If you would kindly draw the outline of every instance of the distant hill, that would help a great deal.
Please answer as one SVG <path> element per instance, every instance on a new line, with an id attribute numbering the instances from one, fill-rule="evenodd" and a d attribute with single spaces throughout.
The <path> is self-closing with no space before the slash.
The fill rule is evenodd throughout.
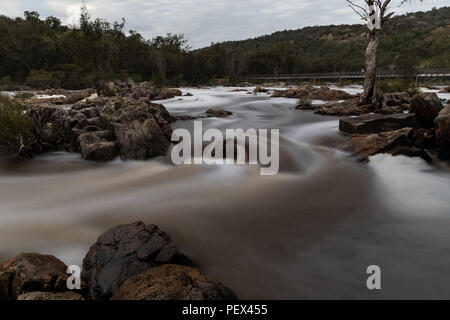
<path id="1" fill-rule="evenodd" d="M 224 52 L 231 64 L 236 64 L 235 71 L 241 74 L 258 74 L 339 71 L 359 71 L 364 65 L 365 35 L 366 26 L 362 25 L 337 25 L 308 27 L 296 30 L 286 30 L 253 39 L 220 43 L 197 51 L 201 55 L 214 56 L 216 52 Z M 425 12 L 419 12 L 393 17 L 384 27 L 379 57 L 379 66 L 386 69 L 391 68 L 404 69 L 412 66 L 442 68 L 450 68 L 450 6 Z M 234 62 L 230 57 L 234 57 L 239 62 Z"/>

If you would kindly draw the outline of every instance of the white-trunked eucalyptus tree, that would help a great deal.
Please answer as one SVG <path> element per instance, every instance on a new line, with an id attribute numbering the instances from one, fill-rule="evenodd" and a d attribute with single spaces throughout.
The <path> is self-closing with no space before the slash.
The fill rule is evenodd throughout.
<path id="1" fill-rule="evenodd" d="M 362 20 L 367 22 L 368 32 L 368 43 L 366 51 L 364 91 L 360 98 L 359 104 L 377 103 L 376 77 L 377 67 L 377 57 L 381 30 L 383 25 L 396 13 L 390 10 L 391 5 L 397 4 L 399 7 L 409 0 L 401 0 L 397 1 L 389 0 L 346 0 L 348 4 L 353 10 L 357 14 L 361 17 Z"/>

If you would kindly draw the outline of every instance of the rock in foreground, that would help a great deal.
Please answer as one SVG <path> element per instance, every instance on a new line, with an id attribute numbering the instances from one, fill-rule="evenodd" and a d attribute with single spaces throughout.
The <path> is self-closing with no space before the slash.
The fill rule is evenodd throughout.
<path id="1" fill-rule="evenodd" d="M 66 281 L 68 276 L 66 272 L 68 266 L 53 256 L 49 255 L 43 255 L 35 253 L 24 253 L 3 263 L 0 268 L 0 300 L 15 300 L 21 295 L 25 293 L 37 291 L 50 292 L 58 292 L 67 291 L 67 286 Z"/>
<path id="2" fill-rule="evenodd" d="M 166 264 L 171 264 L 192 265 L 190 259 L 180 252 L 167 234 L 154 225 L 146 225 L 142 222 L 137 222 L 132 224 L 118 226 L 108 231 L 100 236 L 97 241 L 90 249 L 83 261 L 83 267 L 82 278 L 87 285 L 88 289 L 88 297 L 95 300 L 106 299 L 110 298 L 122 284 L 126 280 L 159 265 Z"/>
<path id="3" fill-rule="evenodd" d="M 213 278 L 203 274 L 197 269 L 184 266 L 166 264 L 149 270 L 135 277 L 126 280 L 117 292 L 113 295 L 112 300 L 237 300 L 236 296 L 231 289 L 228 288 Z"/>
<path id="4" fill-rule="evenodd" d="M 347 133 L 356 134 L 363 134 L 376 133 L 401 129 L 406 127 L 417 128 L 417 123 L 415 114 L 402 114 L 385 115 L 371 114 L 353 118 L 349 117 L 340 119 L 339 130 Z"/>
<path id="5" fill-rule="evenodd" d="M 48 301 L 53 300 L 66 301 L 85 300 L 82 295 L 72 291 L 67 291 L 65 292 L 54 293 L 50 292 L 32 292 L 20 295 L 17 300 L 33 300 Z"/>
<path id="6" fill-rule="evenodd" d="M 233 114 L 232 112 L 226 110 L 220 109 L 210 109 L 206 111 L 206 115 L 220 118 L 223 117 L 227 117 Z"/>

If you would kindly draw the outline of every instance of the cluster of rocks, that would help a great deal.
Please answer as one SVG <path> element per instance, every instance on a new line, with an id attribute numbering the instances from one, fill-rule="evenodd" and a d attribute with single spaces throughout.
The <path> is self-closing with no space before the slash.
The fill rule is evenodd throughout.
<path id="1" fill-rule="evenodd" d="M 362 105 L 359 104 L 359 97 L 358 97 L 344 101 L 331 102 L 315 108 L 315 113 L 318 114 L 332 116 L 345 116 L 360 115 L 369 113 L 386 114 L 394 114 L 409 110 L 411 102 L 411 97 L 406 93 L 392 93 L 384 94 L 380 92 L 378 95 L 378 102 Z"/>
<path id="2" fill-rule="evenodd" d="M 351 152 L 362 161 L 368 161 L 370 156 L 380 153 L 387 153 L 395 155 L 418 156 L 431 163 L 432 156 L 436 155 L 443 159 L 450 159 L 450 105 L 445 108 L 435 93 L 423 93 L 415 96 L 411 101 L 409 108 L 410 113 L 377 114 L 373 113 L 368 113 L 355 117 L 346 117 L 340 119 L 339 130 L 352 135 L 349 142 L 343 149 Z"/>
<path id="3" fill-rule="evenodd" d="M 32 117 L 37 125 L 36 132 L 37 142 L 31 153 L 40 153 L 53 150 L 65 150 L 71 152 L 80 152 L 84 159 L 102 161 L 110 160 L 119 155 L 122 159 L 143 160 L 157 156 L 164 155 L 169 148 L 172 131 L 170 124 L 178 119 L 171 116 L 163 105 L 152 103 L 154 88 L 147 83 L 120 82 L 120 87 L 116 82 L 105 85 L 113 96 L 105 95 L 104 90 L 100 96 L 91 90 L 71 92 L 64 92 L 67 98 L 62 98 L 42 100 L 30 99 L 24 102 L 29 108 Z M 164 89 L 158 98 L 166 98 L 165 94 L 175 89 Z"/>
<path id="4" fill-rule="evenodd" d="M 446 87 L 439 91 L 442 93 L 450 93 L 450 86 L 449 86 L 447 87 Z"/>
<path id="5" fill-rule="evenodd" d="M 131 224 L 118 226 L 101 235 L 96 242 L 90 249 L 83 261 L 83 270 L 81 276 L 81 289 L 72 291 L 68 289 L 67 282 L 69 276 L 67 265 L 53 256 L 34 253 L 24 253 L 1 264 L 0 269 L 0 300 L 167 300 L 237 300 L 236 295 L 231 290 L 215 279 L 202 273 L 192 266 L 191 260 L 179 250 L 167 233 L 163 232 L 156 225 L 145 225 L 142 221 Z"/>
<path id="6" fill-rule="evenodd" d="M 151 82 L 142 82 L 136 83 L 130 79 L 126 81 L 113 81 L 104 83 L 98 88 L 99 94 L 107 96 L 115 96 L 128 97 L 136 99 L 143 98 L 147 98 L 151 100 L 163 100 L 173 98 L 178 96 L 182 97 L 182 92 L 178 89 L 159 87 L 154 86 Z"/>
<path id="7" fill-rule="evenodd" d="M 285 90 L 275 90 L 272 97 L 278 97 L 293 98 L 314 99 L 327 101 L 336 100 L 344 100 L 354 98 L 354 96 L 349 94 L 345 91 L 332 89 L 326 86 L 317 87 L 309 84 L 304 84 L 306 85 L 301 85 L 296 88 L 289 89 Z"/>

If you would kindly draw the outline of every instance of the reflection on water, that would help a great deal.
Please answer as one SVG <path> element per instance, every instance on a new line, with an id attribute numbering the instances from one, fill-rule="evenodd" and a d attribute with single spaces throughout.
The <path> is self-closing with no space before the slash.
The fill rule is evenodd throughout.
<path id="1" fill-rule="evenodd" d="M 294 110 L 296 100 L 270 98 L 264 94 L 256 96 L 224 89 L 201 90 L 188 89 L 195 96 L 163 101 L 172 114 L 201 114 L 211 107 L 224 108 L 234 112 L 233 117 L 222 119 L 204 119 L 203 128 L 281 128 L 280 150 L 281 174 L 271 177 L 259 176 L 259 168 L 252 166 L 172 166 L 167 156 L 145 162 L 123 162 L 119 160 L 106 164 L 82 161 L 77 154 L 57 153 L 44 155 L 31 161 L 2 160 L 0 168 L 0 256 L 2 260 L 24 251 L 35 251 L 54 254 L 70 264 L 79 264 L 88 248 L 102 232 L 115 225 L 139 220 L 157 224 L 171 235 L 183 250 L 207 273 L 217 277 L 234 290 L 241 299 L 252 298 L 450 298 L 450 280 L 447 275 L 450 265 L 450 175 L 447 168 L 432 168 L 421 160 L 379 155 L 368 165 L 359 164 L 335 148 L 346 139 L 337 132 L 337 118 L 316 116 L 310 112 Z M 374 263 L 382 268 L 382 292 L 373 293 L 366 289 L 366 268 Z M 179 121 L 173 126 L 192 129 L 192 121 Z"/>

